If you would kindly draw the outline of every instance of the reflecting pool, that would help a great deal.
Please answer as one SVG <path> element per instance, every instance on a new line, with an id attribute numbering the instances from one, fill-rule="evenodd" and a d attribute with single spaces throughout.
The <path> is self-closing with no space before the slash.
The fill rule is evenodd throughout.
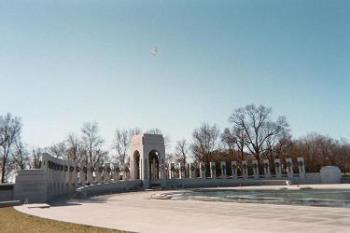
<path id="1" fill-rule="evenodd" d="M 161 198 L 176 200 L 190 200 L 213 201 L 235 202 L 248 203 L 286 204 L 295 205 L 341 207 L 350 208 L 350 189 L 307 189 L 291 190 L 282 188 L 278 190 L 250 190 L 214 189 L 216 190 L 201 189 L 190 191 L 176 192 L 163 194 Z"/>

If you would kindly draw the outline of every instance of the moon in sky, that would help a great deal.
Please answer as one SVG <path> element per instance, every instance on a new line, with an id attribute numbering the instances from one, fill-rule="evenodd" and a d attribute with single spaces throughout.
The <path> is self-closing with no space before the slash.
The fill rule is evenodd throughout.
<path id="1" fill-rule="evenodd" d="M 151 53 L 153 56 L 157 56 L 159 52 L 159 50 L 157 46 L 156 46 L 151 49 Z"/>

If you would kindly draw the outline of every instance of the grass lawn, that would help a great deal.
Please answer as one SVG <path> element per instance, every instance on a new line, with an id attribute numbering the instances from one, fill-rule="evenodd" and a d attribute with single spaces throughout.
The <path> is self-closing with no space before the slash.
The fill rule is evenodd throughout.
<path id="1" fill-rule="evenodd" d="M 112 230 L 103 228 L 93 227 L 76 224 L 67 223 L 51 220 L 44 219 L 28 215 L 18 212 L 12 207 L 8 207 L 6 208 L 0 208 L 0 232 L 3 233 L 66 233 L 64 232 L 74 233 L 127 233 L 124 231 Z"/>

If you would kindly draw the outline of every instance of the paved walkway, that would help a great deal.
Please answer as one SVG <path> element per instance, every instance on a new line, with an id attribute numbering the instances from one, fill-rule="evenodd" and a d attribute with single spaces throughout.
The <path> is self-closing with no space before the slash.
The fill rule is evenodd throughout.
<path id="1" fill-rule="evenodd" d="M 223 233 L 228 232 L 246 233 L 251 232 L 289 232 L 350 233 L 350 209 L 342 208 L 317 207 L 282 205 L 258 204 L 223 202 L 213 202 L 186 200 L 160 200 L 150 199 L 151 195 L 161 192 L 135 192 L 97 197 L 84 201 L 72 201 L 63 205 L 46 208 L 42 205 L 25 205 L 16 207 L 17 210 L 40 217 L 70 222 L 137 232 L 151 233 L 164 232 L 196 232 L 200 233 L 213 232 Z"/>

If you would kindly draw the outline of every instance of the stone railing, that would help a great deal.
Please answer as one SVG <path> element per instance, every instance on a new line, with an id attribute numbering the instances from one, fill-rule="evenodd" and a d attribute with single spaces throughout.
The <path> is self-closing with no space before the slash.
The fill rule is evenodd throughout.
<path id="1" fill-rule="evenodd" d="M 166 167 L 166 179 L 205 178 L 229 178 L 236 179 L 240 178 L 244 179 L 279 178 L 286 177 L 292 179 L 296 177 L 303 179 L 305 176 L 305 163 L 303 157 L 299 157 L 294 161 L 290 158 L 286 158 L 283 164 L 280 159 L 275 159 L 273 164 L 270 164 L 269 160 L 264 159 L 259 167 L 257 160 L 253 160 L 249 164 L 247 160 L 240 163 L 236 161 L 231 161 L 228 165 L 226 161 L 221 161 L 220 163 L 210 162 L 208 167 L 207 165 L 201 162 L 199 164 L 191 163 L 187 164 L 177 163 L 179 164 L 169 163 Z M 210 168 L 207 173 L 206 168 Z M 220 175 L 216 175 L 218 171 Z"/>
<path id="2" fill-rule="evenodd" d="M 72 193 L 78 188 L 87 185 L 113 182 L 119 180 L 120 171 L 117 165 L 112 163 L 89 165 L 84 165 L 80 163 L 56 158 L 53 157 L 48 154 L 44 154 L 41 159 L 41 165 L 40 169 L 33 169 L 20 171 L 16 178 L 15 189 L 15 199 L 21 200 L 23 202 L 43 202 Z"/>

